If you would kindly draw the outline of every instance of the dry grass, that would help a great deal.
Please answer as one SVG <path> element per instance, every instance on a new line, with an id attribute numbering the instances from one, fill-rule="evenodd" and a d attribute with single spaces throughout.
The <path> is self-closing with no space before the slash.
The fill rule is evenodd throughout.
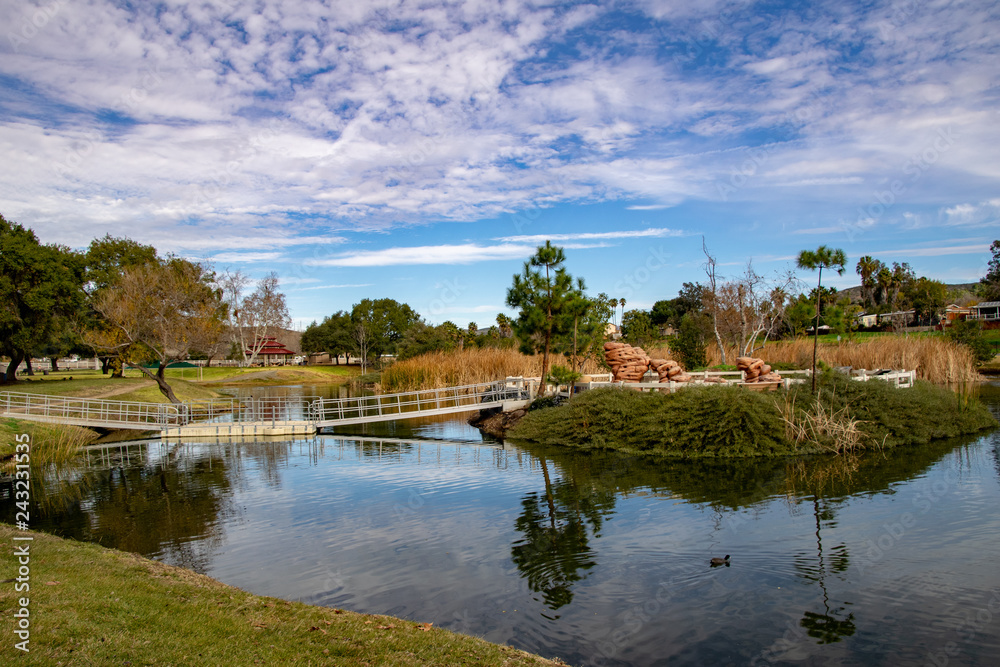
<path id="1" fill-rule="evenodd" d="M 469 350 L 457 350 L 428 353 L 392 364 L 381 373 L 380 386 L 386 392 L 412 391 L 422 389 L 465 385 L 499 380 L 509 376 L 537 377 L 541 375 L 542 355 L 525 355 L 513 349 L 484 348 Z M 603 372 L 592 359 L 584 364 L 583 373 L 596 373 Z M 554 364 L 568 365 L 562 356 L 550 356 L 550 367 Z"/>
<path id="2" fill-rule="evenodd" d="M 844 406 L 839 409 L 825 405 L 820 395 L 809 410 L 797 410 L 795 404 L 796 393 L 785 393 L 782 400 L 777 401 L 777 406 L 785 425 L 785 437 L 800 447 L 805 446 L 834 454 L 851 453 L 873 447 L 879 448 L 885 443 L 880 443 L 861 428 L 863 422 L 852 417 L 848 406 Z"/>
<path id="3" fill-rule="evenodd" d="M 909 370 L 916 370 L 919 378 L 941 384 L 972 382 L 978 379 L 975 359 L 968 347 L 957 344 L 943 338 L 930 336 L 908 337 L 885 335 L 861 341 L 819 344 L 818 359 L 831 366 L 848 366 L 870 369 L 887 368 Z M 787 362 L 806 368 L 811 365 L 813 345 L 812 339 L 802 339 L 771 343 L 754 354 L 770 362 Z M 721 363 L 721 356 L 716 346 L 711 346 L 708 351 L 709 366 Z M 727 360 L 735 359 L 735 355 L 730 351 L 727 355 Z"/>

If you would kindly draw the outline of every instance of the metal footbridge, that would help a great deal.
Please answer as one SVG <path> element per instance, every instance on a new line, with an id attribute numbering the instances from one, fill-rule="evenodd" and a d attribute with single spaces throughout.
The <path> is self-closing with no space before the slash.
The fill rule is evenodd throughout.
<path id="1" fill-rule="evenodd" d="M 523 378 L 507 378 L 502 381 L 408 392 L 340 398 L 312 398 L 298 397 L 238 398 L 170 404 L 53 396 L 16 392 L 0 392 L 0 415 L 24 420 L 110 429 L 128 429 L 144 431 L 159 431 L 162 437 L 230 436 L 239 435 L 286 435 L 309 434 L 324 428 L 474 411 L 498 407 L 510 410 L 527 405 L 537 392 L 537 381 Z"/>

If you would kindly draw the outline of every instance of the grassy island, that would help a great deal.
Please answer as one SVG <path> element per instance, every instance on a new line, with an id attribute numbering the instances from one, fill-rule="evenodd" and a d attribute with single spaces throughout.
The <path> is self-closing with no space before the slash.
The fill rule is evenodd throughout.
<path id="1" fill-rule="evenodd" d="M 6 641 L 1 653 L 11 665 L 16 653 L 20 664 L 155 665 L 470 665 L 516 666 L 561 664 L 508 647 L 437 628 L 431 624 L 315 606 L 254 595 L 199 574 L 127 553 L 35 532 L 26 533 L 0 523 L 0 538 L 5 544 L 30 545 L 30 591 L 18 593 L 9 581 L 0 588 L 0 605 L 6 618 L 12 620 L 22 597 L 28 598 L 30 629 L 29 653 L 17 650 L 9 621 Z M 11 548 L 5 548 L 1 559 L 4 572 L 16 573 L 18 565 Z M 31 542 L 12 542 L 14 536 L 32 536 Z"/>
<path id="2" fill-rule="evenodd" d="M 816 398 L 804 384 L 783 392 L 763 393 L 736 387 L 689 387 L 672 394 L 612 388 L 587 391 L 561 406 L 532 410 L 507 434 L 512 439 L 542 444 L 680 458 L 781 456 L 817 453 L 837 453 L 926 443 L 934 439 L 967 434 L 998 425 L 986 407 L 976 397 L 919 380 L 912 389 L 900 390 L 879 381 L 855 382 L 830 371 L 821 377 Z"/>

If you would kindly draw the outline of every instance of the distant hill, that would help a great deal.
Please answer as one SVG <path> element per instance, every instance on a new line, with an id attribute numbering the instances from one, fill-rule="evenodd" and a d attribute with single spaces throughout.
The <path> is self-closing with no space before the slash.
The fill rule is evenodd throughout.
<path id="1" fill-rule="evenodd" d="M 973 290 L 980 283 L 945 284 L 950 294 L 954 292 L 959 294 L 956 300 L 960 300 L 965 297 L 973 298 Z M 838 296 L 848 294 L 853 302 L 861 302 L 861 285 L 843 289 L 838 291 Z"/>

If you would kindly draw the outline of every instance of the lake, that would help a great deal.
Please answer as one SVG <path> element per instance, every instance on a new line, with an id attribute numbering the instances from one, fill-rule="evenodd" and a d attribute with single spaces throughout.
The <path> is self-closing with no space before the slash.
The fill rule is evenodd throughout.
<path id="1" fill-rule="evenodd" d="M 426 622 L 580 665 L 946 665 L 994 665 L 1000 652 L 1000 572 L 996 564 L 1000 532 L 1000 439 L 998 432 L 855 458 L 720 462 L 656 462 L 617 455 L 597 455 L 486 440 L 460 416 L 373 425 L 355 431 L 288 441 L 161 443 L 155 440 L 92 449 L 79 465 L 33 472 L 33 528 L 127 550 L 203 573 L 254 593 Z M 0 503 L 3 521 L 13 521 L 12 493 L 7 482 Z M 1000 384 L 981 390 L 996 414 L 1000 407 Z M 310 395 L 308 388 L 261 388 L 254 391 Z M 712 568 L 709 560 L 729 554 L 730 564 Z"/>

